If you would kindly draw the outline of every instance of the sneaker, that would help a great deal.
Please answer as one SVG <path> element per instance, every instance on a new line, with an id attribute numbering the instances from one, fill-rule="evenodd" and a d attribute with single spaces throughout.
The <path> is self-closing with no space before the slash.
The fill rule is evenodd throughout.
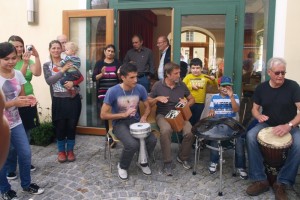
<path id="1" fill-rule="evenodd" d="M 177 156 L 177 161 L 182 164 L 185 169 L 187 169 L 187 170 L 192 168 L 192 166 L 187 162 L 189 161 L 184 161 L 179 158 L 179 156 Z"/>
<path id="2" fill-rule="evenodd" d="M 260 194 L 269 190 L 269 182 L 266 180 L 262 181 L 257 181 L 253 183 L 247 188 L 246 193 L 251 196 L 256 196 Z"/>
<path id="3" fill-rule="evenodd" d="M 236 170 L 237 174 L 241 177 L 240 178 L 245 180 L 248 179 L 248 175 L 245 169 L 241 168 L 237 168 Z"/>
<path id="4" fill-rule="evenodd" d="M 41 194 L 44 192 L 44 189 L 40 188 L 37 184 L 33 183 L 31 183 L 28 188 L 23 188 L 23 192 L 28 192 L 28 193 L 36 195 Z"/>
<path id="5" fill-rule="evenodd" d="M 2 194 L 2 199 L 5 200 L 18 200 L 16 193 L 14 190 L 11 190 L 7 191 L 8 192 Z"/>
<path id="6" fill-rule="evenodd" d="M 36 167 L 32 165 L 31 166 L 30 171 L 33 172 L 36 170 Z"/>
<path id="7" fill-rule="evenodd" d="M 142 164 L 136 163 L 137 165 L 142 171 L 144 175 L 151 175 L 152 173 L 150 168 L 149 167 L 148 163 L 142 163 L 144 164 L 140 163 Z"/>
<path id="8" fill-rule="evenodd" d="M 277 182 L 276 181 L 273 185 L 273 189 L 275 194 L 275 199 L 278 200 L 288 200 L 286 191 L 285 190 L 285 185 Z"/>
<path id="9" fill-rule="evenodd" d="M 121 180 L 128 180 L 128 175 L 127 170 L 120 168 L 120 162 L 118 165 L 118 175 Z"/>
<path id="10" fill-rule="evenodd" d="M 67 152 L 67 160 L 70 162 L 76 161 L 74 160 L 76 159 L 73 151 L 71 150 Z"/>
<path id="11" fill-rule="evenodd" d="M 59 151 L 58 156 L 57 160 L 58 158 L 58 162 L 62 163 L 66 161 L 67 159 L 67 157 L 66 152 L 60 152 Z"/>
<path id="12" fill-rule="evenodd" d="M 107 141 L 109 144 L 111 148 L 115 148 L 117 143 L 111 138 L 108 138 L 108 141 Z"/>
<path id="13" fill-rule="evenodd" d="M 17 179 L 17 176 L 15 172 L 11 172 L 7 174 L 7 178 L 8 180 L 12 180 Z"/>
<path id="14" fill-rule="evenodd" d="M 164 163 L 164 165 L 162 171 L 162 172 L 168 176 L 172 176 L 172 163 Z"/>
<path id="15" fill-rule="evenodd" d="M 209 169 L 210 174 L 214 174 L 216 172 L 217 168 L 217 165 L 219 164 L 212 162 L 210 162 Z"/>

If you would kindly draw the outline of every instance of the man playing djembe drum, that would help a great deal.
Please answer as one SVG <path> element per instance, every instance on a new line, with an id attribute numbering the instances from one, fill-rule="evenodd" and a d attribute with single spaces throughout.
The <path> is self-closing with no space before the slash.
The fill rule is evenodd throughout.
<path id="1" fill-rule="evenodd" d="M 124 180 L 128 180 L 128 175 L 127 171 L 135 153 L 139 150 L 140 144 L 139 140 L 133 137 L 130 132 L 130 125 L 139 122 L 145 122 L 150 112 L 149 104 L 147 98 L 147 93 L 145 88 L 141 85 L 137 83 L 137 67 L 129 63 L 128 63 L 121 66 L 120 71 L 120 76 L 122 80 L 122 83 L 112 87 L 107 91 L 101 111 L 100 118 L 108 120 L 113 120 L 113 132 L 116 136 L 123 144 L 124 148 L 118 166 L 118 174 L 120 179 Z M 146 149 L 149 155 L 151 155 L 156 145 L 157 139 L 151 132 L 148 137 L 145 138 Z M 146 175 L 151 175 L 151 171 L 149 167 L 148 163 L 137 163 L 138 167 L 141 168 L 142 172 Z M 144 103 L 145 111 L 141 117 L 137 111 L 140 99 Z"/>
<path id="2" fill-rule="evenodd" d="M 164 162 L 163 171 L 167 176 L 172 176 L 172 165 L 171 142 L 171 137 L 173 130 L 170 125 L 165 118 L 166 114 L 171 110 L 175 110 L 175 105 L 180 101 L 187 104 L 187 106 L 192 106 L 195 102 L 194 98 L 191 94 L 187 87 L 180 79 L 180 66 L 174 63 L 167 63 L 164 67 L 164 79 L 161 80 L 155 83 L 148 98 L 151 104 L 157 104 L 156 117 L 156 121 L 160 129 L 161 134 L 160 139 L 163 161 Z M 191 165 L 187 162 L 191 153 L 192 148 L 195 138 L 191 131 L 192 126 L 189 121 L 184 121 L 183 128 L 183 139 L 182 143 L 181 148 L 177 157 L 177 161 L 182 164 L 185 169 L 191 169 Z"/>
<path id="3" fill-rule="evenodd" d="M 259 123 L 249 131 L 246 136 L 246 140 L 249 162 L 249 177 L 255 182 L 247 188 L 246 192 L 248 195 L 255 196 L 260 194 L 269 190 L 269 184 L 265 170 L 264 163 L 264 158 L 260 150 L 257 138 L 258 133 L 264 128 L 269 127 L 273 127 L 272 133 L 281 137 L 289 133 L 292 135 L 293 142 L 287 156 L 286 161 L 278 173 L 277 180 L 273 185 L 276 200 L 277 199 L 288 199 L 285 190 L 286 185 L 291 186 L 295 183 L 295 177 L 296 177 L 300 161 L 300 131 L 297 126 L 300 122 L 300 114 L 297 114 L 297 110 L 300 110 L 300 89 L 298 84 L 294 81 L 285 78 L 286 70 L 286 63 L 284 59 L 280 58 L 271 58 L 268 63 L 268 74 L 271 80 L 261 83 L 254 92 L 252 113 L 253 117 L 257 119 Z M 260 111 L 262 107 L 262 113 Z"/>

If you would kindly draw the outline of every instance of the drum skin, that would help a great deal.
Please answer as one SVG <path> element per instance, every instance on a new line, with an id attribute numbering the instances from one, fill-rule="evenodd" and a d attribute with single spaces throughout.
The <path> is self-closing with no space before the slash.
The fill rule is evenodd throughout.
<path id="1" fill-rule="evenodd" d="M 268 127 L 263 129 L 258 133 L 257 138 L 262 154 L 264 158 L 264 162 L 266 173 L 267 174 L 270 185 L 272 185 L 276 181 L 277 175 L 281 168 L 284 164 L 287 157 L 288 151 L 292 144 L 292 137 L 290 133 L 287 134 L 282 137 L 274 135 L 272 132 L 273 127 Z"/>
<path id="2" fill-rule="evenodd" d="M 130 127 L 130 133 L 131 133 L 133 137 L 140 139 L 145 138 L 149 135 L 151 131 L 151 127 L 149 123 L 142 123 L 138 122 L 138 123 L 131 124 Z"/>

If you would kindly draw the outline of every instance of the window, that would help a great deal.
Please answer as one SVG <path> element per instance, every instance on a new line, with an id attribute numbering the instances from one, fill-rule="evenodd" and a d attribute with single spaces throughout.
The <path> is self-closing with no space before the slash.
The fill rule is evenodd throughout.
<path id="1" fill-rule="evenodd" d="M 189 42 L 193 42 L 194 40 L 194 32 L 186 32 L 186 41 Z"/>

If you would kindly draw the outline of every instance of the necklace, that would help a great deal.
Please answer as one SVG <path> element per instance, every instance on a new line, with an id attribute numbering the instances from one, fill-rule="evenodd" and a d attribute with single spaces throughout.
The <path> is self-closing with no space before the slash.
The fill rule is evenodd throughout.
<path id="1" fill-rule="evenodd" d="M 125 97 L 127 97 L 125 90 L 124 91 L 123 87 L 121 87 L 123 91 Z M 134 87 L 131 92 L 130 96 L 132 96 L 134 89 Z M 127 98 L 126 98 L 128 105 L 130 102 L 128 98 Z"/>

